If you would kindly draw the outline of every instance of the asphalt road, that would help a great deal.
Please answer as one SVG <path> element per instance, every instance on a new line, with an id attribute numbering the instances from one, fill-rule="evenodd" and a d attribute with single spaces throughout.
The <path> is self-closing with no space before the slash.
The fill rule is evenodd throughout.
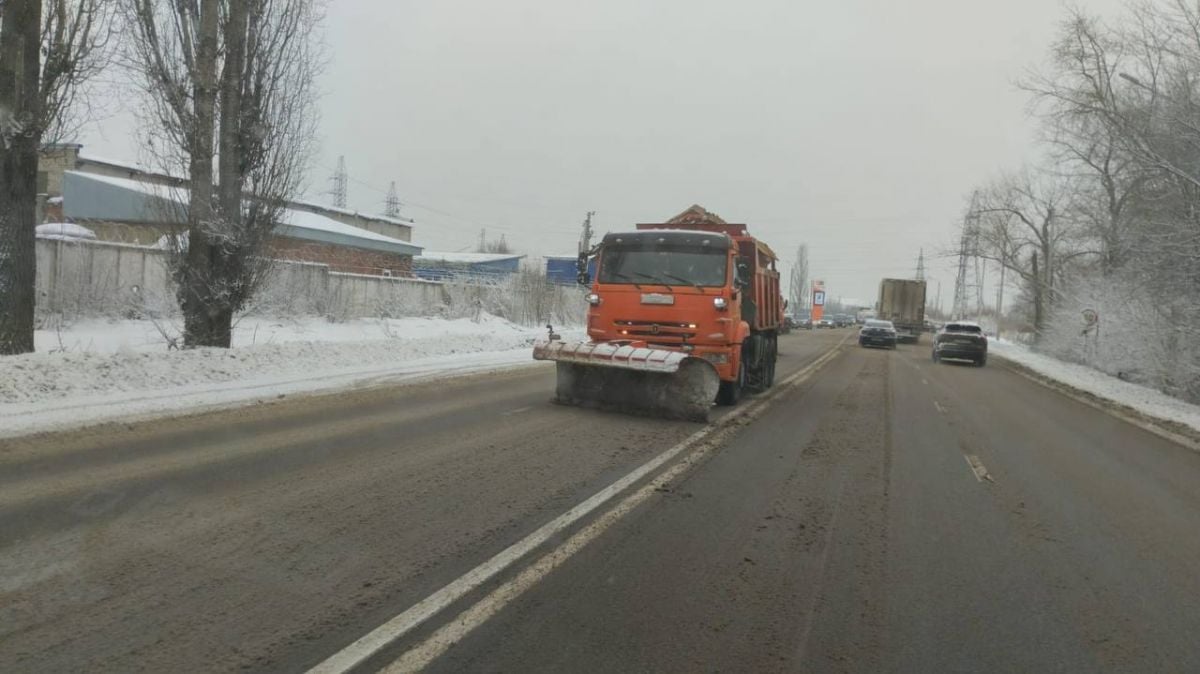
<path id="1" fill-rule="evenodd" d="M 839 343 L 850 331 L 793 334 L 781 342 L 780 378 L 803 373 L 775 394 L 752 399 L 698 440 L 702 425 L 623 416 L 551 405 L 552 369 L 537 367 L 424 384 L 297 399 L 189 418 L 0 441 L 0 671 L 305 671 L 442 590 L 672 446 L 690 448 L 614 497 L 371 655 L 355 671 L 404 666 L 413 653 L 426 653 L 432 671 L 1200 671 L 1200 455 L 1031 382 L 994 361 L 986 368 L 931 364 L 925 344 L 883 352 Z"/>

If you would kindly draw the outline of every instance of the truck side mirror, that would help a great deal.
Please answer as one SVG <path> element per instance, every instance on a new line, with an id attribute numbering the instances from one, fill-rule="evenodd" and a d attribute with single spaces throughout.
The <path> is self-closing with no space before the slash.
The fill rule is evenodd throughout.
<path id="1" fill-rule="evenodd" d="M 748 264 L 743 260 L 739 259 L 736 264 L 736 281 L 739 286 L 744 287 L 748 287 L 750 284 L 750 269 Z"/>

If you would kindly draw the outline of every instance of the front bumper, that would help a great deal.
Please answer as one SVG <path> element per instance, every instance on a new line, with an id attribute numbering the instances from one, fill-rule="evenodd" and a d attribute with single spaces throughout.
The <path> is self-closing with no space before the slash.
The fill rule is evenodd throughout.
<path id="1" fill-rule="evenodd" d="M 885 346 L 889 347 L 896 346 L 898 340 L 894 337 L 885 337 L 865 336 L 858 339 L 861 346 Z"/>

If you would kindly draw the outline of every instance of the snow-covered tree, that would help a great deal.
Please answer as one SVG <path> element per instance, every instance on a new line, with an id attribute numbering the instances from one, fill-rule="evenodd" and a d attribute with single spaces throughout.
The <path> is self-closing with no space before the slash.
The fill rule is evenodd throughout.
<path id="1" fill-rule="evenodd" d="M 149 104 L 146 141 L 159 161 L 188 175 L 187 246 L 172 265 L 184 320 L 185 345 L 229 347 L 233 315 L 245 305 L 268 271 L 262 251 L 281 215 L 283 203 L 298 191 L 315 136 L 315 75 L 321 63 L 315 31 L 322 15 L 318 0 L 121 0 L 131 29 L 130 54 Z"/>

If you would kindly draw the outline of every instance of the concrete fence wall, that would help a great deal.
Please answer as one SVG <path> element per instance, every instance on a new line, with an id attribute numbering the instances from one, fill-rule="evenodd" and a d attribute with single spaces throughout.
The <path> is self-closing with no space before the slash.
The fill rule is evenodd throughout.
<path id="1" fill-rule="evenodd" d="M 555 286 L 519 275 L 504 283 L 445 282 L 333 272 L 324 264 L 280 261 L 246 310 L 255 313 L 280 316 L 321 315 L 335 321 L 364 317 L 438 316 L 459 317 L 486 311 L 526 325 L 547 321 L 575 324 L 582 321 L 584 305 L 580 290 Z M 105 242 L 39 239 L 36 246 L 38 310 L 41 317 L 173 315 L 177 310 L 167 251 L 132 245 Z"/>
<path id="2" fill-rule="evenodd" d="M 172 298 L 172 286 L 164 252 L 126 244 L 38 239 L 36 246 L 38 312 L 42 314 L 111 315 L 126 313 L 150 302 L 157 303 Z"/>

